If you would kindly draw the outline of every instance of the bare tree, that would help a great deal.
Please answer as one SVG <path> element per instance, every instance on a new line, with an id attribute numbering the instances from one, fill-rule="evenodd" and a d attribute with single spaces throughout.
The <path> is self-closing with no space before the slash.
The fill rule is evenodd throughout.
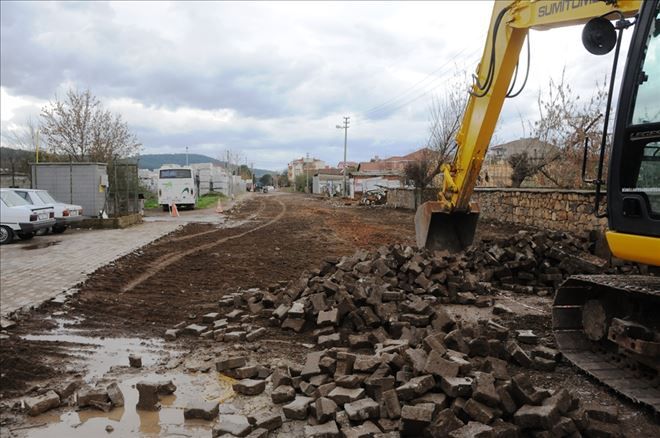
<path id="1" fill-rule="evenodd" d="M 455 140 L 466 105 L 468 94 L 466 90 L 465 81 L 461 79 L 460 75 L 457 75 L 449 84 L 445 92 L 440 96 L 437 95 L 433 96 L 429 109 L 429 135 L 425 146 L 437 153 L 436 158 L 439 164 L 446 163 L 452 160 L 457 146 Z"/>
<path id="2" fill-rule="evenodd" d="M 606 81 L 597 84 L 594 92 L 588 101 L 582 101 L 579 95 L 575 93 L 563 73 L 558 83 L 550 79 L 546 93 L 539 92 L 538 101 L 539 119 L 534 123 L 533 130 L 534 136 L 542 142 L 550 144 L 556 148 L 556 152 L 546 157 L 545 162 L 537 170 L 559 187 L 573 188 L 582 186 L 581 175 L 581 167 L 584 142 L 588 137 L 589 141 L 588 159 L 590 163 L 595 164 L 599 149 L 603 126 L 600 116 L 604 112 L 607 96 Z"/>
<path id="3" fill-rule="evenodd" d="M 43 108 L 41 113 L 43 137 L 50 150 L 55 153 L 63 155 L 74 161 L 90 161 L 109 162 L 116 158 L 123 158 L 136 154 L 142 146 L 119 114 L 113 114 L 104 108 L 99 100 L 88 90 L 80 92 L 76 90 L 69 89 L 64 100 L 56 99 Z"/>

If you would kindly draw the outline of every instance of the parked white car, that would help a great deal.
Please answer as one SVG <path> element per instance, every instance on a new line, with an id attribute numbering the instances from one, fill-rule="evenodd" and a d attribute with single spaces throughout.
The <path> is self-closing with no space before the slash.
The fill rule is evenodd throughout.
<path id="1" fill-rule="evenodd" d="M 77 205 L 62 203 L 55 200 L 46 190 L 32 189 L 24 189 L 13 189 L 13 191 L 24 199 L 29 203 L 36 206 L 51 206 L 54 208 L 56 224 L 52 226 L 52 233 L 62 233 L 73 223 L 83 220 L 82 211 L 82 207 Z"/>
<path id="2" fill-rule="evenodd" d="M 54 209 L 49 206 L 37 206 L 31 205 L 24 199 L 9 189 L 2 188 L 0 191 L 0 244 L 10 243 L 16 237 L 25 240 L 31 239 L 35 234 L 36 231 L 51 227 L 56 224 Z"/>

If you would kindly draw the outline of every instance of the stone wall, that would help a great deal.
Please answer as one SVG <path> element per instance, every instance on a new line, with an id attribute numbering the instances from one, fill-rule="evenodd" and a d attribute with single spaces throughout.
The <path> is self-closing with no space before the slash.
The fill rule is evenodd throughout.
<path id="1" fill-rule="evenodd" d="M 415 198 L 415 192 L 411 189 L 388 189 L 387 196 L 387 205 L 395 208 L 399 208 L 415 210 L 416 209 Z M 438 189 L 433 188 L 423 190 L 421 202 L 433 201 L 437 200 Z"/>
<path id="2" fill-rule="evenodd" d="M 594 230 L 605 231 L 608 221 L 604 218 L 596 218 L 593 213 L 594 199 L 594 191 L 579 190 L 488 188 L 476 188 L 472 199 L 478 203 L 481 211 L 481 218 L 529 226 L 544 229 L 567 231 L 580 234 Z M 415 209 L 413 190 L 400 189 L 388 191 L 387 205 L 398 208 Z M 424 194 L 423 201 L 436 199 L 437 189 L 428 189 Z"/>

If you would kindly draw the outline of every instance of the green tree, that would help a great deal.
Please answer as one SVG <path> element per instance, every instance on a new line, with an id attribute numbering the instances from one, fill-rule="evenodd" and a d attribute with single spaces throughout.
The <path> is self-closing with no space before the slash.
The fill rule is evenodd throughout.
<path id="1" fill-rule="evenodd" d="M 259 180 L 262 185 L 265 186 L 269 186 L 273 185 L 273 178 L 271 174 L 267 173 L 267 174 L 262 175 Z"/>

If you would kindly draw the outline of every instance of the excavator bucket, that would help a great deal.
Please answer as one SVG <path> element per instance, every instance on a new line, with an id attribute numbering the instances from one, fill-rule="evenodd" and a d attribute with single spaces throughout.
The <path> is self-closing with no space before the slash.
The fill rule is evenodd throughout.
<path id="1" fill-rule="evenodd" d="M 427 202 L 418 207 L 415 217 L 416 238 L 418 247 L 433 250 L 447 250 L 452 253 L 461 251 L 470 246 L 473 240 L 479 214 L 478 210 L 469 212 L 447 212 L 439 202 Z"/>

